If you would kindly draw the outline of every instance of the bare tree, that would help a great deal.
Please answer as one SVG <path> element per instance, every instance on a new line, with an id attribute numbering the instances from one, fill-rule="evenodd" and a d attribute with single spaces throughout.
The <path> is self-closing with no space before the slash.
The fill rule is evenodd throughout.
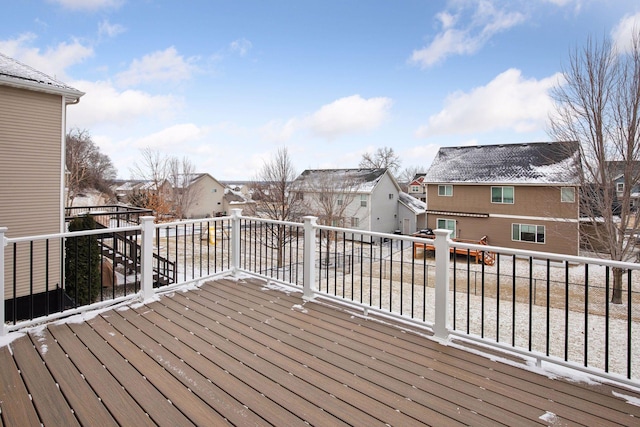
<path id="1" fill-rule="evenodd" d="M 633 259 L 638 226 L 638 219 L 633 202 L 632 192 L 637 191 L 640 180 L 640 32 L 634 33 L 631 51 L 619 52 L 608 38 L 599 43 L 590 38 L 584 48 L 574 50 L 570 55 L 568 68 L 563 71 L 564 82 L 553 89 L 553 96 L 556 102 L 556 112 L 551 118 L 550 134 L 557 139 L 579 141 L 582 158 L 580 180 L 581 191 L 580 204 L 581 216 L 589 219 L 590 226 L 586 232 L 584 226 L 581 235 L 583 243 L 594 251 L 614 260 L 625 261 Z M 621 303 L 624 270 L 614 269 L 613 303 Z"/>
<path id="2" fill-rule="evenodd" d="M 426 168 L 425 167 L 415 166 L 409 166 L 403 169 L 399 174 L 397 178 L 398 182 L 405 186 L 404 191 L 408 191 L 407 187 L 416 176 L 417 175 L 424 172 Z"/>
<path id="3" fill-rule="evenodd" d="M 305 194 L 305 200 L 308 211 L 318 217 L 318 223 L 329 226 L 358 228 L 359 224 L 353 222 L 363 219 L 362 215 L 357 214 L 364 208 L 359 197 L 360 185 L 364 182 L 359 170 L 347 169 L 338 170 L 306 170 L 297 181 L 301 191 Z M 331 244 L 336 238 L 335 232 L 330 231 L 321 233 L 321 244 L 325 246 L 326 259 L 328 263 Z"/>
<path id="4" fill-rule="evenodd" d="M 65 156 L 65 163 L 67 171 L 67 198 L 66 202 L 67 206 L 72 206 L 75 198 L 80 193 L 89 189 L 94 189 L 106 194 L 110 194 L 109 181 L 116 177 L 116 171 L 108 156 L 100 152 L 99 148 L 93 141 L 90 134 L 87 130 L 82 130 L 74 128 L 66 135 Z"/>
<path id="5" fill-rule="evenodd" d="M 166 188 L 168 176 L 169 164 L 169 158 L 158 150 L 148 147 L 141 150 L 141 158 L 139 162 L 134 162 L 131 171 L 132 176 L 145 182 L 144 186 L 136 196 L 137 200 L 143 201 L 147 204 L 141 207 L 153 210 L 157 215 L 162 216 L 169 215 L 172 209 L 170 199 L 170 195 Z"/>
<path id="6" fill-rule="evenodd" d="M 264 163 L 251 185 L 252 197 L 256 202 L 254 214 L 270 219 L 282 221 L 296 221 L 303 215 L 303 201 L 298 193 L 291 185 L 297 175 L 286 146 L 277 150 L 270 160 Z M 266 232 L 263 242 L 277 251 L 277 266 L 282 268 L 284 261 L 284 251 L 287 243 L 291 237 L 285 226 L 276 224 L 264 224 Z"/>
<path id="7" fill-rule="evenodd" d="M 377 148 L 376 153 L 364 153 L 358 167 L 365 169 L 378 169 L 385 168 L 390 170 L 394 176 L 399 170 L 401 165 L 401 161 L 397 154 L 394 152 L 393 148 L 387 147 Z"/>
<path id="8" fill-rule="evenodd" d="M 200 196 L 200 192 L 198 188 L 193 185 L 198 176 L 195 172 L 195 166 L 188 158 L 184 157 L 181 160 L 176 157 L 170 157 L 167 161 L 168 180 L 171 184 L 171 193 L 170 198 L 175 216 L 179 219 L 183 219 L 189 210 Z"/>

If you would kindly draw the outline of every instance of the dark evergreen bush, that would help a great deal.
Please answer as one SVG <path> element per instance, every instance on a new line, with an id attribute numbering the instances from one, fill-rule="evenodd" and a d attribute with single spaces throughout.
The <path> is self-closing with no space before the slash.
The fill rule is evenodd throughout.
<path id="1" fill-rule="evenodd" d="M 100 249 L 97 237 L 96 235 L 71 237 L 66 240 L 65 259 L 65 290 L 68 296 L 74 300 L 77 305 L 84 305 L 89 304 L 95 301 L 99 295 L 101 283 L 100 258 Z M 76 231 L 93 229 L 97 228 L 95 219 L 89 215 L 74 218 L 69 225 L 69 231 Z"/>

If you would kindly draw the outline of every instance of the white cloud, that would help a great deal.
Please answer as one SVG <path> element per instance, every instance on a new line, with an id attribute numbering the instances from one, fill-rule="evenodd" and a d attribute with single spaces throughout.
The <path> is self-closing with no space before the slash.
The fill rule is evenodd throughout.
<path id="1" fill-rule="evenodd" d="M 305 119 L 305 127 L 312 131 L 316 135 L 330 139 L 333 139 L 341 135 L 345 134 L 371 130 L 377 128 L 387 117 L 392 104 L 391 98 L 381 97 L 365 99 L 358 95 L 352 95 L 352 96 L 341 98 L 329 104 L 323 106 L 316 112 Z"/>
<path id="2" fill-rule="evenodd" d="M 270 141 L 280 143 L 288 141 L 293 135 L 296 130 L 299 126 L 299 120 L 292 118 L 285 122 L 274 120 L 270 121 L 264 126 L 259 129 L 264 138 Z"/>
<path id="3" fill-rule="evenodd" d="M 124 0 L 49 0 L 50 2 L 58 4 L 65 8 L 75 10 L 82 10 L 93 11 L 101 9 L 110 8 L 117 8 L 123 4 Z"/>
<path id="4" fill-rule="evenodd" d="M 146 55 L 141 59 L 135 59 L 131 64 L 129 69 L 117 75 L 116 80 L 120 85 L 129 86 L 149 82 L 155 82 L 178 81 L 189 79 L 197 68 L 194 64 L 195 59 L 186 59 L 178 53 L 174 47 L 170 47 L 162 51 L 157 51 L 150 54 Z"/>
<path id="5" fill-rule="evenodd" d="M 230 43 L 230 50 L 240 55 L 241 56 L 245 56 L 252 47 L 252 43 L 248 40 L 244 38 L 242 38 L 234 41 Z"/>
<path id="6" fill-rule="evenodd" d="M 199 140 L 208 133 L 207 129 L 191 123 L 174 125 L 154 133 L 138 139 L 133 142 L 133 145 L 139 148 L 145 148 L 149 147 L 155 149 L 179 148 L 180 150 L 188 144 Z"/>
<path id="7" fill-rule="evenodd" d="M 640 34 L 640 11 L 634 15 L 625 15 L 611 32 L 611 36 L 614 43 L 621 52 L 630 52 L 632 47 L 633 34 L 637 35 Z"/>
<path id="8" fill-rule="evenodd" d="M 544 128 L 549 114 L 553 108 L 553 103 L 548 91 L 562 79 L 559 73 L 540 80 L 523 78 L 520 71 L 516 69 L 509 69 L 499 75 L 485 86 L 475 88 L 469 93 L 459 92 L 449 95 L 445 101 L 444 109 L 429 118 L 428 124 L 420 127 L 416 132 L 417 137 L 429 137 L 440 135 L 463 134 L 485 132 L 502 129 L 510 129 L 516 132 L 530 132 Z"/>
<path id="9" fill-rule="evenodd" d="M 455 12 L 444 11 L 436 15 L 441 27 L 440 31 L 426 47 L 413 51 L 409 61 L 426 68 L 442 61 L 450 55 L 466 55 L 475 53 L 494 35 L 517 25 L 525 21 L 525 15 L 520 12 L 510 12 L 503 9 L 497 9 L 491 1 L 484 0 L 469 2 L 454 2 L 458 7 Z M 473 5 L 473 9 L 468 8 Z M 463 21 L 467 25 L 462 25 Z"/>
<path id="10" fill-rule="evenodd" d="M 170 116 L 175 109 L 180 106 L 180 101 L 172 96 L 153 95 L 137 90 L 117 91 L 110 82 L 102 81 L 97 82 L 80 81 L 68 83 L 85 93 L 78 106 L 68 107 L 68 127 L 90 128 L 96 125 L 107 125 L 120 126 L 134 122 L 142 117 Z"/>
<path id="11" fill-rule="evenodd" d="M 65 70 L 69 67 L 73 65 L 81 62 L 87 58 L 93 56 L 94 52 L 92 48 L 84 45 L 79 40 L 74 40 L 70 43 L 63 42 L 53 47 L 49 47 L 45 51 L 41 52 L 39 48 L 32 46 L 38 37 L 32 33 L 23 33 L 18 38 L 0 41 L 0 49 L 5 55 L 24 63 L 48 75 L 66 83 L 67 77 Z"/>
<path id="12" fill-rule="evenodd" d="M 110 37 L 114 37 L 126 31 L 126 30 L 122 25 L 118 24 L 112 24 L 106 19 L 99 23 L 99 35 L 104 36 Z"/>

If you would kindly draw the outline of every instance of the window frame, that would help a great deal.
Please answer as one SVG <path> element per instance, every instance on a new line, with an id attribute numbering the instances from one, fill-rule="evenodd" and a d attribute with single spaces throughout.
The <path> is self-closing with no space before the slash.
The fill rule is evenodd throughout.
<path id="1" fill-rule="evenodd" d="M 546 244 L 546 226 L 538 224 L 511 223 L 511 237 L 512 241 L 516 242 L 520 242 L 540 244 Z M 522 227 L 531 227 L 535 228 L 535 231 L 531 231 L 529 230 L 523 232 L 534 236 L 534 240 L 522 239 L 523 233 Z M 539 236 L 542 235 L 542 239 L 540 241 Z M 516 233 L 519 236 L 516 239 Z M 516 226 L 518 231 L 516 232 Z M 542 230 L 542 233 L 539 231 Z"/>
<path id="2" fill-rule="evenodd" d="M 449 184 L 439 184 L 438 187 L 438 196 L 448 197 L 452 197 L 453 195 L 453 185 Z M 443 191 L 440 190 L 442 189 Z"/>
<path id="3" fill-rule="evenodd" d="M 561 195 L 561 203 L 575 203 L 575 188 L 573 187 L 561 187 L 560 191 Z M 570 196 L 570 200 L 567 199 L 566 195 L 568 195 L 568 190 L 571 190 Z"/>
<path id="4" fill-rule="evenodd" d="M 457 220 L 453 219 L 443 218 L 437 218 L 436 221 L 436 228 L 439 229 L 443 229 L 452 231 L 451 235 L 450 233 L 450 238 L 456 238 Z M 445 223 L 445 227 L 440 227 L 440 222 L 442 221 L 446 222 Z M 450 223 L 451 223 L 453 224 L 453 228 L 446 226 Z"/>
<path id="5" fill-rule="evenodd" d="M 490 193 L 490 199 L 492 204 L 515 204 L 515 186 L 491 186 Z M 505 196 L 504 191 L 506 189 L 511 189 L 511 201 L 505 201 Z M 500 201 L 497 201 L 497 199 L 494 199 L 494 189 L 500 189 Z"/>

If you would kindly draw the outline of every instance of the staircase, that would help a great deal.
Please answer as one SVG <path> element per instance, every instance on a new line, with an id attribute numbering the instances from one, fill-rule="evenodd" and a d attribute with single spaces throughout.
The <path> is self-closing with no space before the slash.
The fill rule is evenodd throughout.
<path id="1" fill-rule="evenodd" d="M 118 265 L 122 265 L 126 274 L 134 272 L 138 275 L 141 271 L 140 261 L 141 257 L 141 246 L 137 243 L 136 238 L 140 233 L 124 233 L 116 232 L 108 234 L 107 238 L 99 239 L 102 255 L 113 262 L 114 268 Z M 175 263 L 168 260 L 154 253 L 153 256 L 153 286 L 158 287 L 170 284 L 175 283 L 177 274 Z M 109 240 L 113 241 L 109 245 Z"/>

